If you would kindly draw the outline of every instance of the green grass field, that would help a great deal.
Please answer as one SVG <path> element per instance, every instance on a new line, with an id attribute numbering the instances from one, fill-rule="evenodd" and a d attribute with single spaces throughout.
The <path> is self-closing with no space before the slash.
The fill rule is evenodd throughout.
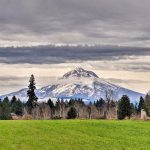
<path id="1" fill-rule="evenodd" d="M 124 150 L 150 150 L 150 122 L 134 121 L 115 121 L 93 120 L 80 120 L 62 120 L 64 121 L 58 120 L 60 121 L 0 121 L 0 150 Z"/>

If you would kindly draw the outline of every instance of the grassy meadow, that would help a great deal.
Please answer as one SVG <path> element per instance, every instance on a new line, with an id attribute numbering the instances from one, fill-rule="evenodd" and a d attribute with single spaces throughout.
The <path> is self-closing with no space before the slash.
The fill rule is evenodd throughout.
<path id="1" fill-rule="evenodd" d="M 125 121 L 91 120 L 58 120 L 50 121 L 0 121 L 0 150 L 124 150 L 150 150 L 150 122 L 134 121 Z"/>

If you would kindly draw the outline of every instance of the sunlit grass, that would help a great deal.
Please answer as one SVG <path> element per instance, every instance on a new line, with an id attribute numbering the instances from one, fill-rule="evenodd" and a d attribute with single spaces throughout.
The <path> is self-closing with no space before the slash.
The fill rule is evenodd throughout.
<path id="1" fill-rule="evenodd" d="M 0 121 L 0 150 L 99 150 L 124 150 L 122 149 L 129 150 L 150 150 L 150 122 L 134 121 L 121 121 L 87 120 L 57 120 L 53 121 Z"/>

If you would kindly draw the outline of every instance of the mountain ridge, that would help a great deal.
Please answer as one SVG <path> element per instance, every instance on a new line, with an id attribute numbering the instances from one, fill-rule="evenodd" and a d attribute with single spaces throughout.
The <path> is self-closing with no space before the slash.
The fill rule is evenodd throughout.
<path id="1" fill-rule="evenodd" d="M 144 96 L 144 94 L 130 90 L 114 84 L 106 81 L 101 78 L 98 77 L 94 72 L 86 70 L 80 67 L 78 67 L 73 70 L 70 71 L 65 74 L 54 83 L 36 90 L 35 92 L 39 99 L 39 101 L 46 101 L 50 98 L 54 99 L 55 100 L 58 98 L 70 99 L 71 98 L 81 98 L 86 102 L 98 100 L 98 99 L 103 98 L 105 99 L 106 93 L 106 92 L 111 90 L 113 93 L 113 98 L 117 100 L 119 100 L 120 99 L 122 95 L 128 95 L 133 103 L 139 101 L 140 97 L 140 96 Z M 19 98 L 23 101 L 27 101 L 27 88 L 25 88 L 18 91 L 10 93 L 11 94 L 2 95 L 0 98 L 2 99 L 7 96 L 11 99 L 14 95 Z"/>

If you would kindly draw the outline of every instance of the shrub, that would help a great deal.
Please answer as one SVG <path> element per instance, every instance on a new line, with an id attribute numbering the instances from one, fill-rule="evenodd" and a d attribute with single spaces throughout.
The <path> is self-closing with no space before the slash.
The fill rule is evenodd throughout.
<path id="1" fill-rule="evenodd" d="M 73 107 L 71 107 L 67 114 L 67 118 L 70 119 L 75 119 L 77 116 L 77 112 L 75 108 Z"/>

